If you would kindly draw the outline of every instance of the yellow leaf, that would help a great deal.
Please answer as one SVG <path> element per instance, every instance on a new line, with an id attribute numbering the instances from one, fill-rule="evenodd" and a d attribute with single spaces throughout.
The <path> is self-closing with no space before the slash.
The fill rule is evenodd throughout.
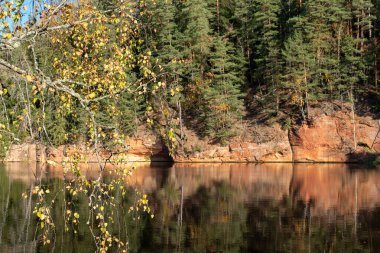
<path id="1" fill-rule="evenodd" d="M 12 38 L 12 34 L 10 33 L 7 33 L 3 34 L 3 37 L 6 39 L 11 39 Z"/>
<path id="2" fill-rule="evenodd" d="M 33 80 L 32 76 L 31 75 L 27 75 L 26 78 L 28 82 L 32 82 Z"/>
<path id="3" fill-rule="evenodd" d="M 74 213 L 74 217 L 78 219 L 80 217 L 78 213 Z"/>
<path id="4" fill-rule="evenodd" d="M 91 99 L 95 98 L 96 95 L 95 92 L 93 92 L 91 93 L 87 96 Z"/>

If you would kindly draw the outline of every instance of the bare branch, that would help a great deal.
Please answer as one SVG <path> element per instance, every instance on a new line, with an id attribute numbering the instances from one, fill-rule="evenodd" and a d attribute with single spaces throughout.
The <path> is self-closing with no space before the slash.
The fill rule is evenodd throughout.
<path id="1" fill-rule="evenodd" d="M 6 61 L 0 58 L 0 65 L 1 65 L 7 68 L 20 75 L 27 75 L 28 73 L 24 70 L 18 67 L 13 65 Z"/>

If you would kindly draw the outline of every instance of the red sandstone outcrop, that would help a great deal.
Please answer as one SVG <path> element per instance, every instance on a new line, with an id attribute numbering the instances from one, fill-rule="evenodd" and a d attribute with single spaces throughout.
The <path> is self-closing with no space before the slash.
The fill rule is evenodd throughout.
<path id="1" fill-rule="evenodd" d="M 337 105 L 330 103 L 326 103 L 319 107 L 311 108 L 310 113 L 312 123 L 299 126 L 295 125 L 288 130 L 284 130 L 277 123 L 270 127 L 262 125 L 254 126 L 250 128 L 245 132 L 243 137 L 237 138 L 231 142 L 229 146 L 222 147 L 217 145 L 211 145 L 202 141 L 192 138 L 191 143 L 192 147 L 197 147 L 174 157 L 174 161 L 185 162 L 290 162 L 354 162 L 361 159 L 361 154 L 366 154 L 369 152 L 380 152 L 380 136 L 378 136 L 379 141 L 374 143 L 375 138 L 380 126 L 378 121 L 368 116 L 362 116 L 356 115 L 352 119 L 352 114 L 348 105 L 339 105 L 343 108 L 337 109 Z M 257 136 L 258 133 L 264 136 Z"/>
<path id="2" fill-rule="evenodd" d="M 208 140 L 202 140 L 192 131 L 186 130 L 187 141 L 183 144 L 181 151 L 173 156 L 174 161 L 179 162 L 351 162 L 360 160 L 360 154 L 371 152 L 380 153 L 380 135 L 377 142 L 373 145 L 377 133 L 379 129 L 379 122 L 368 116 L 355 115 L 354 121 L 349 107 L 347 106 L 342 109 L 331 108 L 333 104 L 324 104 L 320 107 L 311 109 L 310 113 L 311 123 L 299 126 L 295 125 L 288 130 L 282 129 L 279 124 L 267 125 L 251 125 L 244 130 L 242 135 L 231 140 L 230 144 L 225 146 L 214 144 Z M 167 161 L 171 160 L 166 147 L 159 138 L 145 129 L 140 129 L 138 135 L 125 141 L 128 151 L 121 154 L 126 161 Z M 10 149 L 5 161 L 44 161 L 47 155 L 49 160 L 60 162 L 73 147 L 63 146 L 46 150 L 42 146 L 33 144 L 24 144 L 22 145 L 13 145 Z M 84 161 L 91 162 L 98 161 L 93 151 L 82 147 L 80 151 Z M 110 154 L 106 152 L 101 152 L 102 158 L 109 158 Z M 115 154 L 112 159 L 116 158 Z"/>
<path id="3" fill-rule="evenodd" d="M 341 162 L 354 161 L 357 159 L 354 153 L 365 153 L 370 151 L 371 146 L 374 152 L 380 152 L 380 143 L 376 143 L 372 146 L 379 128 L 378 122 L 369 117 L 362 117 L 355 115 L 355 120 L 352 119 L 352 115 L 348 109 L 334 112 L 330 114 L 325 110 L 319 108 L 311 110 L 312 125 L 303 124 L 300 128 L 294 127 L 290 132 L 289 137 L 289 141 L 292 147 L 293 161 Z"/>
<path id="4" fill-rule="evenodd" d="M 95 151 L 84 146 L 70 145 L 64 145 L 57 147 L 51 147 L 47 148 L 42 145 L 36 144 L 22 144 L 20 145 L 12 145 L 8 151 L 8 153 L 4 161 L 9 162 L 44 162 L 47 160 L 53 161 L 60 164 L 68 155 L 76 152 L 80 154 L 81 158 L 81 162 L 93 163 L 98 162 L 98 159 Z M 139 134 L 134 137 L 128 138 L 125 140 L 126 152 L 111 155 L 109 151 L 100 151 L 99 154 L 102 159 L 109 159 L 113 160 L 118 159 L 122 159 L 129 162 L 140 162 L 163 161 L 171 161 L 171 157 L 170 157 L 166 147 L 158 137 L 145 129 L 140 128 Z"/>
<path id="5" fill-rule="evenodd" d="M 41 145 L 37 144 L 32 144 L 24 143 L 26 144 L 15 145 L 11 145 L 8 151 L 7 155 L 4 160 L 6 162 L 34 162 L 47 159 L 46 158 L 45 153 L 45 149 L 46 148 Z"/>
<path id="6" fill-rule="evenodd" d="M 235 138 L 228 146 L 212 145 L 196 139 L 192 139 L 188 146 L 191 146 L 187 150 L 179 155 L 174 155 L 174 160 L 177 162 L 271 162 L 292 161 L 292 152 L 290 144 L 288 140 L 288 130 L 283 130 L 278 123 L 271 126 L 257 126 L 253 127 L 245 133 L 243 137 Z M 262 136 L 258 137 L 254 136 L 258 131 Z M 253 136 L 246 136 L 250 134 Z"/>

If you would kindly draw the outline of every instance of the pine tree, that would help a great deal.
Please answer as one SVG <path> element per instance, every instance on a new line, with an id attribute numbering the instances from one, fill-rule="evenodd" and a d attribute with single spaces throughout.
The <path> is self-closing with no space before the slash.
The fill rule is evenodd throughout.
<path id="1" fill-rule="evenodd" d="M 152 8 L 152 18 L 150 21 L 150 25 L 154 31 L 151 39 L 152 48 L 154 48 L 154 57 L 159 60 L 160 65 L 163 67 L 164 71 L 173 74 L 179 71 L 179 63 L 182 56 L 180 52 L 183 48 L 180 47 L 180 43 L 181 34 L 175 22 L 175 17 L 176 9 L 172 1 L 168 0 L 157 0 Z"/>
<path id="2" fill-rule="evenodd" d="M 230 27 L 231 18 L 233 14 L 235 5 L 239 1 L 233 0 L 207 0 L 208 4 L 208 7 L 211 13 L 210 24 L 211 29 L 217 34 L 219 35 L 224 34 L 222 35 L 227 35 L 231 30 L 229 29 Z"/>
<path id="3" fill-rule="evenodd" d="M 253 74 L 252 72 L 253 68 L 252 63 L 252 46 L 253 32 L 251 28 L 252 24 L 252 14 L 251 16 L 252 9 L 252 5 L 250 0 L 236 0 L 235 8 L 232 20 L 233 24 L 233 30 L 232 35 L 237 52 L 240 52 L 245 57 L 247 64 L 248 69 L 246 75 L 250 78 L 246 81 L 248 81 L 250 87 L 252 84 L 252 78 Z"/>
<path id="4" fill-rule="evenodd" d="M 165 85 L 166 89 L 161 89 L 160 92 L 164 92 L 169 91 L 169 93 L 174 89 L 178 89 L 182 84 L 182 80 L 185 70 L 183 62 L 183 53 L 184 49 L 182 44 L 183 36 L 178 27 L 175 21 L 176 8 L 171 0 L 158 0 L 153 7 L 151 25 L 154 31 L 151 40 L 152 47 L 155 51 L 154 56 L 160 67 L 158 74 L 160 74 L 160 79 Z M 159 99 L 171 100 L 171 94 L 158 94 L 162 97 Z"/>
<path id="5" fill-rule="evenodd" d="M 303 119 L 307 119 L 308 115 L 309 101 L 312 96 L 312 92 L 317 84 L 312 79 L 311 71 L 314 67 L 314 58 L 310 52 L 310 46 L 305 42 L 304 35 L 300 32 L 296 32 L 291 36 L 289 37 L 285 43 L 284 48 L 282 52 L 285 63 L 283 78 L 283 89 L 286 90 L 284 99 L 288 105 L 296 105 L 301 113 Z"/>
<path id="6" fill-rule="evenodd" d="M 340 66 L 342 41 L 346 35 L 344 32 L 346 23 L 349 19 L 349 14 L 345 6 L 344 1 L 340 0 L 328 1 L 330 0 L 318 0 L 314 1 L 307 1 L 303 6 L 298 16 L 291 18 L 290 23 L 292 27 L 291 31 L 294 33 L 301 33 L 304 43 L 306 44 L 308 57 L 313 59 L 313 64 L 309 67 L 310 81 L 313 88 L 309 94 L 309 99 L 334 99 L 337 94 L 337 87 L 340 77 Z"/>
<path id="7" fill-rule="evenodd" d="M 351 0 L 351 4 L 352 12 L 354 19 L 355 20 L 354 25 L 356 29 L 356 36 L 357 42 L 356 46 L 363 54 L 366 40 L 366 35 L 367 33 L 371 33 L 373 28 L 373 19 L 376 17 L 370 15 L 370 11 L 373 6 L 371 0 Z"/>
<path id="8" fill-rule="evenodd" d="M 372 78 L 375 91 L 379 91 L 380 68 L 380 0 L 375 0 L 374 3 L 374 10 L 371 12 L 374 13 L 376 18 L 374 21 L 373 37 L 374 37 L 372 46 L 372 50 L 371 50 L 373 58 L 373 78 Z"/>
<path id="9" fill-rule="evenodd" d="M 207 5 L 207 2 L 203 0 L 195 0 L 191 1 L 187 1 L 182 11 L 186 21 L 186 26 L 184 30 L 184 38 L 186 47 L 185 52 L 187 59 L 190 63 L 188 69 L 191 79 L 202 79 L 205 71 L 207 67 L 207 58 L 210 52 L 211 32 L 209 21 L 212 15 Z"/>
<path id="10" fill-rule="evenodd" d="M 125 92 L 117 99 L 116 103 L 116 107 L 119 111 L 114 118 L 115 125 L 118 132 L 127 136 L 134 134 L 137 130 L 141 123 L 146 110 L 146 102 L 144 96 L 135 95 L 127 92 Z"/>
<path id="11" fill-rule="evenodd" d="M 227 41 L 218 36 L 214 39 L 212 51 L 210 57 L 212 79 L 210 85 L 204 89 L 203 96 L 205 103 L 202 117 L 204 121 L 204 133 L 222 142 L 226 142 L 230 137 L 236 134 L 235 127 L 238 121 L 241 119 L 245 112 L 242 97 L 243 95 L 240 90 L 240 86 L 242 82 L 241 76 L 237 75 L 236 70 L 238 67 L 231 58 L 233 51 Z"/>
<path id="12" fill-rule="evenodd" d="M 341 65 L 340 74 L 341 72 L 340 84 L 337 88 L 344 91 L 343 94 L 345 93 L 346 97 L 348 97 L 347 91 L 352 92 L 359 83 L 367 78 L 365 72 L 365 63 L 363 62 L 360 50 L 356 48 L 355 43 L 356 45 L 356 40 L 348 36 L 343 39 L 342 45 L 342 57 L 340 67 Z M 360 86 L 359 89 L 355 89 L 360 92 Z"/>
<path id="13" fill-rule="evenodd" d="M 333 8 L 335 2 L 328 0 L 318 0 L 314 1 L 308 1 L 306 5 L 306 12 L 307 18 L 304 33 L 307 39 L 307 43 L 311 46 L 311 52 L 315 60 L 314 68 L 311 69 L 312 79 L 315 84 L 313 95 L 319 98 L 328 98 L 331 94 L 338 69 L 337 68 L 337 63 L 335 55 L 332 53 L 334 48 L 331 29 L 329 26 L 330 13 L 330 8 Z"/>
<path id="14" fill-rule="evenodd" d="M 275 111 L 279 111 L 279 94 L 281 70 L 281 42 L 279 36 L 279 18 L 281 7 L 281 0 L 254 0 L 253 3 L 254 12 L 253 17 L 253 28 L 255 33 L 254 36 L 253 44 L 255 59 L 255 65 L 254 78 L 259 87 L 259 90 L 263 90 L 266 98 L 267 109 L 271 112 Z"/>

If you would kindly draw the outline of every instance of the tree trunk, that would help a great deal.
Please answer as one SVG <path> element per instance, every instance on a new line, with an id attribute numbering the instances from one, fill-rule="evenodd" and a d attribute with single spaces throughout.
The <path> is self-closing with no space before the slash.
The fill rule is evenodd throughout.
<path id="1" fill-rule="evenodd" d="M 354 150 L 358 149 L 357 148 L 357 146 L 356 131 L 355 114 L 355 110 L 353 94 L 353 89 L 351 86 L 350 96 L 351 106 L 352 120 L 353 130 L 353 134 Z"/>
<path id="2" fill-rule="evenodd" d="M 220 13 L 219 0 L 216 0 L 216 4 L 217 20 L 217 31 L 220 36 Z"/>
<path id="3" fill-rule="evenodd" d="M 360 49 L 362 56 L 364 52 L 364 27 L 362 23 L 361 28 L 361 32 L 360 30 L 361 34 L 361 49 Z M 364 18 L 364 16 L 365 14 L 363 8 L 362 10 L 362 22 Z"/>
<path id="4" fill-rule="evenodd" d="M 305 58 L 303 62 L 304 72 L 304 77 L 305 93 L 305 98 L 306 110 L 306 114 L 305 116 L 307 120 L 309 117 L 309 105 L 308 96 L 307 79 L 307 74 L 306 61 Z"/>
<path id="5" fill-rule="evenodd" d="M 182 113 L 182 109 L 180 100 L 178 100 L 177 104 L 179 112 L 180 129 L 180 133 L 181 145 L 183 149 L 184 134 L 183 129 Z"/>

